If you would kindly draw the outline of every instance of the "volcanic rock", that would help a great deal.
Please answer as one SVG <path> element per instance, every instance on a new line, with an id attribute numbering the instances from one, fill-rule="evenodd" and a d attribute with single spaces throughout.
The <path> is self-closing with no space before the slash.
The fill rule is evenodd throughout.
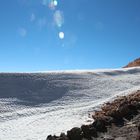
<path id="1" fill-rule="evenodd" d="M 139 58 L 135 60 L 134 61 L 129 63 L 129 64 L 124 67 L 124 68 L 135 67 L 139 67 L 140 65 L 140 58 Z"/>
<path id="2" fill-rule="evenodd" d="M 73 128 L 69 131 L 67 131 L 67 137 L 71 140 L 82 140 L 82 130 L 80 129 L 81 128 L 75 127 Z"/>

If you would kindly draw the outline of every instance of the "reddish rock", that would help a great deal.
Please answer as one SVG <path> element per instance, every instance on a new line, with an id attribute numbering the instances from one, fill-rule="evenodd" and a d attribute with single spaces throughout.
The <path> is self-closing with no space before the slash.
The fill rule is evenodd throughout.
<path id="1" fill-rule="evenodd" d="M 135 60 L 134 61 L 129 63 L 129 64 L 124 67 L 124 68 L 133 67 L 140 67 L 140 58 L 139 58 Z"/>

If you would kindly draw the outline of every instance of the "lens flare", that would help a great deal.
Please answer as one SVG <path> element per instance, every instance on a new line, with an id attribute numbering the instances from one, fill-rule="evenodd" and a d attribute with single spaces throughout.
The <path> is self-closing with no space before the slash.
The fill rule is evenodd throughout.
<path id="1" fill-rule="evenodd" d="M 45 6 L 48 6 L 51 10 L 55 10 L 55 8 L 58 4 L 58 1 L 56 0 L 42 0 L 42 4 Z"/>
<path id="2" fill-rule="evenodd" d="M 49 4 L 49 8 L 52 10 L 56 10 L 55 9 L 58 4 L 57 0 L 50 0 Z"/>
<path id="3" fill-rule="evenodd" d="M 62 27 L 64 23 L 64 16 L 62 11 L 61 11 L 57 8 L 56 8 L 58 5 L 58 0 L 40 0 L 42 1 L 42 5 L 46 6 L 47 7 L 51 10 L 53 11 L 53 23 L 52 24 L 56 26 L 59 30 L 60 31 Z M 64 39 L 65 35 L 64 32 L 61 31 L 62 32 L 58 32 L 59 39 Z M 39 24 L 41 27 L 45 25 L 46 24 L 46 20 L 39 20 Z M 34 21 L 34 16 L 33 19 Z"/>
<path id="4" fill-rule="evenodd" d="M 64 32 L 59 32 L 59 37 L 60 39 L 64 39 L 65 35 Z"/>
<path id="5" fill-rule="evenodd" d="M 59 27 L 63 27 L 62 26 L 64 22 L 63 13 L 61 11 L 57 10 L 56 12 L 55 10 L 54 16 L 54 20 L 55 24 Z"/>
<path id="6" fill-rule="evenodd" d="M 53 2 L 54 6 L 57 6 L 58 4 L 57 0 L 54 0 Z"/>

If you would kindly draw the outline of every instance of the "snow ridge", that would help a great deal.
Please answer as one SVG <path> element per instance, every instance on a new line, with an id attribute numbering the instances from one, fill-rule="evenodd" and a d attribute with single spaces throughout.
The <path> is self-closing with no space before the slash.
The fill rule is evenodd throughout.
<path id="1" fill-rule="evenodd" d="M 0 73 L 0 139 L 9 140 L 19 140 L 39 140 L 45 140 L 46 136 L 53 133 L 57 134 L 63 131 L 64 132 L 69 129 L 75 126 L 79 126 L 84 123 L 88 120 L 88 113 L 96 108 L 104 102 L 112 99 L 119 95 L 127 94 L 136 90 L 140 89 L 140 68 L 117 69 L 107 70 L 103 70 L 63 71 L 44 72 L 26 73 Z"/>

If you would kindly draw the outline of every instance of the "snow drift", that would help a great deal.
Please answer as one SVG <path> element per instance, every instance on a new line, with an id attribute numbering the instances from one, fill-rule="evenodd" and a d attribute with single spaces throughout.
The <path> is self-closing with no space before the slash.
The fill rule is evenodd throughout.
<path id="1" fill-rule="evenodd" d="M 0 139 L 7 140 L 44 140 L 50 134 L 58 134 L 67 130 L 75 126 L 79 126 L 84 123 L 88 120 L 88 113 L 92 111 L 98 107 L 102 103 L 113 98 L 118 95 L 126 94 L 135 90 L 140 89 L 140 68 L 130 68 L 128 69 L 105 70 L 85 71 L 63 71 L 57 72 L 23 73 L 0 73 Z"/>

